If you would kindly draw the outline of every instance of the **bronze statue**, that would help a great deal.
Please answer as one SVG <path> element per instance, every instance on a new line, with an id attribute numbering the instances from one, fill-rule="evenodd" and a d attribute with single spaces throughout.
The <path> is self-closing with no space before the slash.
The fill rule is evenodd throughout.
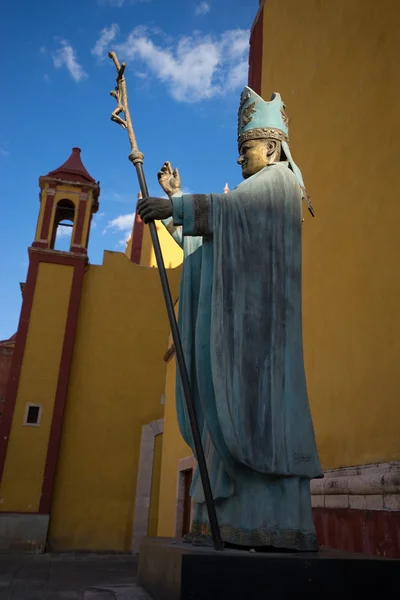
<path id="1" fill-rule="evenodd" d="M 226 194 L 182 194 L 179 171 L 166 162 L 157 176 L 169 199 L 144 197 L 136 207 L 145 224 L 160 218 L 184 252 L 178 322 L 222 540 L 234 547 L 263 549 L 267 547 L 306 551 L 318 549 L 311 509 L 310 479 L 322 476 L 308 400 L 303 358 L 301 306 L 301 253 L 302 199 L 306 200 L 309 210 L 313 212 L 300 171 L 292 158 L 288 143 L 288 121 L 284 104 L 279 94 L 274 94 L 268 103 L 246 86 L 241 96 L 238 132 L 239 161 L 244 181 L 234 190 Z M 210 527 L 202 484 L 196 472 L 191 489 L 195 504 L 194 521 L 186 540 L 195 544 L 211 544 Z M 177 415 L 181 434 L 197 456 L 179 376 L 176 385 Z"/>

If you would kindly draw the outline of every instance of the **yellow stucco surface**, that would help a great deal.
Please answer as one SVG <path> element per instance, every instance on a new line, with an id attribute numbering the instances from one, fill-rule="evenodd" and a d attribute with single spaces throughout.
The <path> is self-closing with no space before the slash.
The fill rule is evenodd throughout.
<path id="1" fill-rule="evenodd" d="M 173 268 L 179 266 L 183 260 L 183 251 L 168 232 L 164 226 L 160 221 L 155 221 L 158 235 L 160 242 L 166 268 Z M 149 266 L 153 267 L 157 266 L 155 255 L 154 251 L 148 226 L 145 226 L 143 236 L 141 260 L 141 264 L 145 266 Z"/>
<path id="2" fill-rule="evenodd" d="M 41 263 L 39 267 L 23 361 L 4 470 L 0 488 L 0 511 L 20 512 L 38 512 L 46 456 L 63 342 L 73 273 L 73 267 L 67 266 Z M 26 403 L 42 405 L 42 412 L 40 426 L 24 426 Z"/>
<path id="3" fill-rule="evenodd" d="M 302 0 L 267 0 L 264 7 L 262 94 L 268 100 L 273 91 L 280 92 L 286 104 L 290 120 L 290 144 L 293 156 L 301 169 L 316 212 L 314 220 L 305 209 L 303 229 L 303 319 L 306 374 L 320 457 L 325 469 L 400 459 L 398 390 L 400 386 L 397 358 L 400 354 L 400 319 L 397 307 L 398 220 L 400 209 L 397 199 L 396 176 L 400 119 L 397 102 L 400 81 L 397 75 L 397 33 L 400 27 L 400 6 L 388 0 L 378 4 L 372 0 Z M 192 454 L 179 434 L 174 400 L 175 364 L 174 358 L 168 365 L 167 376 L 158 535 L 174 536 L 178 460 Z"/>
<path id="4" fill-rule="evenodd" d="M 400 132 L 398 58 L 398 33 L 400 26 L 400 4 L 387 0 L 377 3 L 372 0 L 302 0 L 268 0 L 264 8 L 262 95 L 268 100 L 272 91 L 280 92 L 286 104 L 290 120 L 290 138 L 293 157 L 300 167 L 316 213 L 314 220 L 305 209 L 303 229 L 303 312 L 305 359 L 308 386 L 319 451 L 324 469 L 400 459 L 399 428 L 400 422 L 398 358 L 400 354 L 400 332 L 398 266 L 399 216 L 397 160 Z"/>
<path id="5" fill-rule="evenodd" d="M 184 441 L 180 433 L 176 415 L 175 392 L 176 360 L 173 358 L 168 362 L 165 393 L 166 391 L 164 419 L 164 428 L 161 469 L 160 490 L 158 521 L 158 536 L 175 536 L 175 522 L 177 493 L 178 471 L 178 464 L 179 460 L 192 455 L 191 449 Z"/>
<path id="6" fill-rule="evenodd" d="M 160 221 L 155 221 L 164 261 L 166 268 L 174 268 L 182 264 L 183 258 L 183 251 L 167 231 Z M 157 265 L 150 234 L 149 227 L 145 225 L 143 230 L 142 247 L 140 260 L 140 264 L 143 266 L 156 267 Z M 127 241 L 125 252 L 126 256 L 130 259 L 132 244 L 132 234 Z"/>
<path id="7" fill-rule="evenodd" d="M 164 388 L 166 366 L 162 358 L 167 348 L 169 328 L 157 270 L 132 264 L 123 253 L 105 252 L 103 266 L 90 265 L 85 274 L 66 406 L 52 510 L 49 538 L 50 547 L 55 549 L 110 550 L 129 551 L 131 546 L 133 514 L 142 426 L 163 416 L 164 406 L 161 401 Z M 179 279 L 179 268 L 168 272 L 172 293 L 176 298 Z"/>

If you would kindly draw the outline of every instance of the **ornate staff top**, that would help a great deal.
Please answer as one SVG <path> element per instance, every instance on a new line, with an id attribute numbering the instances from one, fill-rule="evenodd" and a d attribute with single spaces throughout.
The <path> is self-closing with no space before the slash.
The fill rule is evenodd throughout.
<path id="1" fill-rule="evenodd" d="M 135 165 L 139 163 L 143 163 L 144 158 L 144 154 L 139 151 L 133 128 L 129 110 L 127 89 L 124 74 L 126 64 L 124 61 L 121 65 L 116 54 L 117 53 L 109 51 L 108 55 L 113 61 L 117 70 L 116 87 L 109 93 L 117 100 L 117 107 L 112 113 L 111 120 L 117 123 L 127 130 L 131 148 L 131 151 L 128 158 Z M 125 119 L 119 117 L 120 113 L 124 114 Z"/>

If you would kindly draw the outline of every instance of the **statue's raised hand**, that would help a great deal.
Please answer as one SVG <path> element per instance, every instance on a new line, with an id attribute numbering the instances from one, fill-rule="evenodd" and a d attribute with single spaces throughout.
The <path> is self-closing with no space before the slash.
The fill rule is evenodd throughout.
<path id="1" fill-rule="evenodd" d="M 158 180 L 162 188 L 166 194 L 170 197 L 181 189 L 181 182 L 179 173 L 177 168 L 172 169 L 170 162 L 166 161 L 158 174 Z"/>

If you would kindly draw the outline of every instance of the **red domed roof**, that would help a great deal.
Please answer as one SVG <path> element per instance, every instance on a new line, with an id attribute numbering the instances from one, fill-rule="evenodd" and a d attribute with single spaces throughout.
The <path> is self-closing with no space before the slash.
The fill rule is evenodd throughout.
<path id="1" fill-rule="evenodd" d="M 57 169 L 48 173 L 47 177 L 52 177 L 69 181 L 84 182 L 97 183 L 90 175 L 84 166 L 81 159 L 81 149 L 75 147 L 66 162 Z"/>

